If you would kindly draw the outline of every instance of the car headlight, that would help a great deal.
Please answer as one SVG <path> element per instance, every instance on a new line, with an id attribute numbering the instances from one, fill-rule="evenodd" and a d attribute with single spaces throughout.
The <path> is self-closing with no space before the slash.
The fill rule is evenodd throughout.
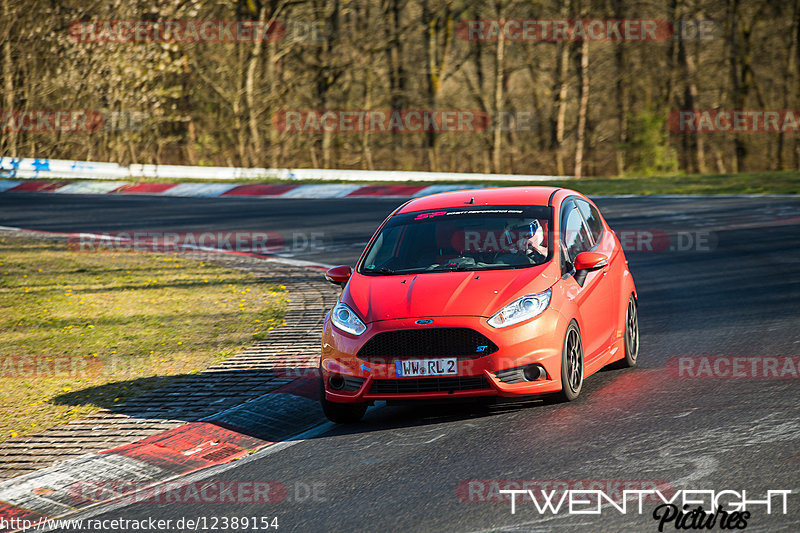
<path id="1" fill-rule="evenodd" d="M 333 309 L 331 313 L 331 320 L 336 327 L 346 332 L 357 336 L 362 334 L 366 330 L 366 326 L 359 318 L 353 310 L 349 308 L 346 304 L 338 303 Z"/>
<path id="2" fill-rule="evenodd" d="M 512 325 L 527 320 L 536 316 L 543 312 L 549 304 L 551 297 L 551 289 L 548 289 L 542 293 L 527 295 L 522 297 L 508 304 L 488 320 L 488 324 L 495 328 L 500 328 Z"/>

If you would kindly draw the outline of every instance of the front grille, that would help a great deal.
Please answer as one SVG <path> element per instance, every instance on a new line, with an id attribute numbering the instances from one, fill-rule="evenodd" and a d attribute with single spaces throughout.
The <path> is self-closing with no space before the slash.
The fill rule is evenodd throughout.
<path id="1" fill-rule="evenodd" d="M 517 367 L 498 371 L 494 372 L 495 376 L 502 382 L 511 384 L 524 382 L 526 380 L 523 373 L 524 367 Z"/>
<path id="2" fill-rule="evenodd" d="M 362 378 L 354 376 L 344 375 L 344 386 L 341 390 L 345 391 L 352 392 L 359 390 L 366 378 Z"/>
<path id="3" fill-rule="evenodd" d="M 358 353 L 359 358 L 367 360 L 375 358 L 453 357 L 470 358 L 479 357 L 496 352 L 499 348 L 486 337 L 477 331 L 467 328 L 422 328 L 418 329 L 388 331 L 379 333 L 368 340 Z"/>
<path id="4" fill-rule="evenodd" d="M 372 382 L 370 393 L 377 394 L 400 394 L 473 390 L 489 389 L 490 386 L 485 376 L 461 376 L 455 377 L 415 378 L 393 379 L 379 379 Z"/>

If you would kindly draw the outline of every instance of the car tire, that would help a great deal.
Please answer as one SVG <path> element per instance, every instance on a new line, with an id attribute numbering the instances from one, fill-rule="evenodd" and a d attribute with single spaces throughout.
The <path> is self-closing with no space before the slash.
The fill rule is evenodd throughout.
<path id="1" fill-rule="evenodd" d="M 359 422 L 363 417 L 367 408 L 367 403 L 349 403 L 331 402 L 326 399 L 324 381 L 320 377 L 320 402 L 325 416 L 331 421 L 341 424 L 350 424 Z"/>
<path id="2" fill-rule="evenodd" d="M 637 301 L 631 293 L 626 312 L 624 336 L 625 357 L 620 360 L 620 366 L 624 368 L 636 367 L 639 350 L 639 335 L 638 320 Z"/>
<path id="3" fill-rule="evenodd" d="M 582 343 L 580 331 L 576 323 L 573 320 L 569 325 L 566 332 L 562 349 L 561 377 L 562 389 L 558 395 L 560 401 L 573 401 L 578 397 L 582 389 L 584 374 L 584 365 Z"/>

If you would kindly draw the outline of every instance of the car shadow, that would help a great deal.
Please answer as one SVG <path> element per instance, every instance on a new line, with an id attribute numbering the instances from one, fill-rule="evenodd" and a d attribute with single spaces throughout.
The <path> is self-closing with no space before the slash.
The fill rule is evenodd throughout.
<path id="1" fill-rule="evenodd" d="M 619 369 L 611 368 L 606 372 L 593 374 L 584 384 L 584 389 L 577 400 L 565 403 L 555 394 L 511 398 L 499 397 L 487 402 L 451 399 L 434 402 L 405 402 L 400 405 L 387 405 L 368 411 L 362 422 L 338 425 L 323 435 L 306 437 L 310 439 L 342 435 L 365 434 L 376 432 L 417 428 L 441 424 L 464 422 L 520 413 L 528 410 L 540 420 L 561 421 L 568 427 L 584 417 L 588 411 L 607 414 L 611 410 L 618 408 L 618 402 L 624 402 L 634 410 L 637 404 L 628 402 L 631 393 L 642 393 L 636 382 L 643 374 L 632 369 Z"/>
<path id="2" fill-rule="evenodd" d="M 224 370 L 169 376 L 156 376 L 116 382 L 60 394 L 50 400 L 53 404 L 73 406 L 97 405 L 101 410 L 92 423 L 101 423 L 104 413 L 118 421 L 120 415 L 139 421 L 155 420 L 193 422 L 203 421 L 231 428 L 243 434 L 273 442 L 288 439 L 326 421 L 319 402 L 319 377 L 316 368 L 284 366 L 276 366 L 269 368 Z M 563 403 L 553 395 L 516 398 L 452 399 L 433 401 L 411 401 L 388 405 L 378 401 L 378 409 L 371 409 L 361 423 L 336 425 L 332 430 L 307 438 L 324 438 L 336 435 L 367 433 L 481 419 L 536 408 L 557 408 L 582 404 L 586 399 L 584 395 L 574 402 Z M 126 401 L 119 400 L 121 390 L 131 395 Z M 617 374 L 609 372 L 603 381 L 614 380 Z M 602 382 L 588 388 L 604 387 Z"/>
<path id="3" fill-rule="evenodd" d="M 138 419 L 171 420 L 193 422 L 268 394 L 279 392 L 303 375 L 316 375 L 315 369 L 280 366 L 266 368 L 227 369 L 165 376 L 152 376 L 113 382 L 78 390 L 61 393 L 49 401 L 55 405 L 78 406 L 92 405 L 101 408 L 101 413 L 125 416 Z"/>

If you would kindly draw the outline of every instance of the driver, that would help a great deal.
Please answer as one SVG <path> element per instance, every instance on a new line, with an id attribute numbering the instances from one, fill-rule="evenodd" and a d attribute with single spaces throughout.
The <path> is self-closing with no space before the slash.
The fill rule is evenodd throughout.
<path id="1" fill-rule="evenodd" d="M 534 219 L 528 223 L 514 226 L 507 226 L 504 232 L 504 246 L 515 252 L 524 250 L 527 255 L 546 257 L 548 252 L 544 243 L 544 232 L 538 220 Z"/>

